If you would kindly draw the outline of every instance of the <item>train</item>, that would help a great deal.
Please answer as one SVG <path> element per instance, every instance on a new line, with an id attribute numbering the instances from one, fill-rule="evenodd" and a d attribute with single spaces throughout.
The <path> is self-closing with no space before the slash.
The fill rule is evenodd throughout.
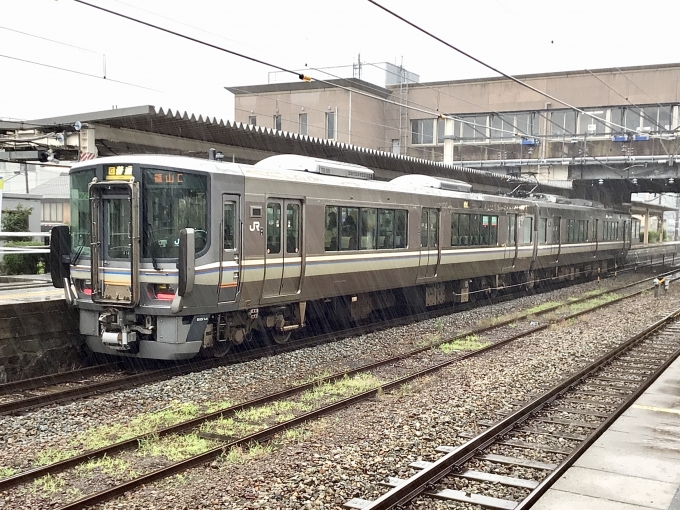
<path id="1" fill-rule="evenodd" d="M 70 171 L 71 224 L 52 230 L 50 260 L 53 285 L 64 289 L 66 301 L 79 309 L 79 329 L 93 353 L 164 360 L 188 359 L 200 354 L 222 356 L 234 346 L 261 340 L 283 344 L 312 317 L 334 317 L 355 323 L 400 305 L 426 308 L 460 304 L 516 286 L 530 289 L 545 279 L 573 279 L 580 275 L 594 275 L 622 263 L 631 244 L 631 215 L 593 202 L 532 193 L 520 197 L 477 193 L 465 182 L 423 175 L 403 175 L 388 182 L 375 181 L 371 169 L 356 165 L 295 155 L 275 155 L 252 165 L 168 155 L 131 155 L 100 158 L 74 165 Z"/>

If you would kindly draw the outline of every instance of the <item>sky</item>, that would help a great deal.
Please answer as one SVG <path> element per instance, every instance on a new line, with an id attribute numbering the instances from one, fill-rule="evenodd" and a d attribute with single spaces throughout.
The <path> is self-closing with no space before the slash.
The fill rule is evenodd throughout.
<path id="1" fill-rule="evenodd" d="M 71 0 L 0 0 L 0 118 L 25 120 L 148 104 L 226 120 L 233 120 L 233 96 L 223 87 L 267 83 L 274 69 L 126 20 Z M 393 17 L 366 0 L 86 0 L 92 3 L 294 71 L 306 68 L 312 77 L 331 78 L 314 68 L 352 65 L 361 53 L 361 61 L 401 63 L 424 82 L 491 76 L 495 74 Z M 518 74 L 669 63 L 678 63 L 677 36 L 668 21 L 680 19 L 679 0 L 649 0 L 645 2 L 598 0 L 379 0 L 383 5 L 465 51 L 507 73 Z M 339 70 L 346 77 L 351 69 Z"/>

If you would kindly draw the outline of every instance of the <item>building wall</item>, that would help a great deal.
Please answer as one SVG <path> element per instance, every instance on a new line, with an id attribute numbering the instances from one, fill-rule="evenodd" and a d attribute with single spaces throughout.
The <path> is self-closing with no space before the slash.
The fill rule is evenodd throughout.
<path id="1" fill-rule="evenodd" d="M 453 131 L 455 138 L 449 162 L 514 159 L 574 158 L 583 155 L 598 157 L 627 155 L 632 156 L 674 154 L 680 147 L 671 129 L 664 141 L 657 138 L 626 145 L 611 141 L 615 130 L 608 127 L 595 135 L 588 134 L 584 129 L 595 120 L 587 116 L 577 117 L 574 130 L 558 134 L 554 122 L 567 107 L 505 78 L 485 78 L 481 79 L 426 83 L 387 87 L 392 93 L 387 99 L 393 103 L 404 103 L 426 110 L 463 117 L 468 122 L 458 122 Z M 236 95 L 236 120 L 247 124 L 249 115 L 256 115 L 258 125 L 272 128 L 276 108 L 282 116 L 282 130 L 299 133 L 298 116 L 303 110 L 308 113 L 309 136 L 325 138 L 324 116 L 327 111 L 337 111 L 337 141 L 391 152 L 397 140 L 401 154 L 437 161 L 444 160 L 443 132 L 443 121 L 439 125 L 433 115 L 352 93 L 350 110 L 350 92 L 332 87 L 304 91 L 299 85 L 289 84 L 294 90 Z M 636 105 L 654 109 L 659 103 L 673 110 L 670 121 L 672 129 L 680 125 L 680 64 L 628 68 L 541 74 L 517 77 L 528 84 L 576 107 L 593 112 L 611 122 L 616 122 L 615 115 L 626 110 L 633 114 Z M 520 117 L 528 114 L 533 116 L 536 127 L 520 130 L 511 128 L 512 134 L 490 129 L 497 113 L 519 126 L 523 125 Z M 432 143 L 413 143 L 413 121 L 426 120 L 434 123 Z M 476 116 L 486 123 L 481 130 L 486 136 L 465 136 L 469 119 Z M 528 147 L 520 143 L 525 132 L 540 142 Z M 543 168 L 538 170 L 550 178 L 556 178 Z"/>

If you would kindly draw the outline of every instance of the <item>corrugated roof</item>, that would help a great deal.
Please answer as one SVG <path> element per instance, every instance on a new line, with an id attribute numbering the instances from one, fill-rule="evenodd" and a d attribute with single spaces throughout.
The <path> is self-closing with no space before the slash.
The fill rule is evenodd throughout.
<path id="1" fill-rule="evenodd" d="M 33 195 L 40 195 L 44 198 L 59 199 L 69 199 L 70 195 L 69 180 L 68 173 L 63 173 L 58 176 L 51 179 L 31 189 L 30 192 Z"/>
<path id="2" fill-rule="evenodd" d="M 208 117 L 189 115 L 188 113 L 146 105 L 142 106 L 35 120 L 30 121 L 31 125 L 39 124 L 44 126 L 73 124 L 77 121 L 189 139 L 256 150 L 273 154 L 296 154 L 346 162 L 400 174 L 423 174 L 456 179 L 470 183 L 506 188 L 515 187 L 510 183 L 524 182 L 538 184 L 541 190 L 559 193 L 565 190 L 546 186 L 531 179 L 513 177 L 503 174 L 455 165 L 448 165 L 423 159 L 399 155 L 333 141 L 255 126 Z"/>

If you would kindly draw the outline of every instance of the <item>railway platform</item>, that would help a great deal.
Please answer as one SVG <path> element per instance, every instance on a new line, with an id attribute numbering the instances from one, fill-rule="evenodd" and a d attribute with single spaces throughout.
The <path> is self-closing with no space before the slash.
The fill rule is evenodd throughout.
<path id="1" fill-rule="evenodd" d="M 680 358 L 678 358 L 619 418 L 572 466 L 542 497 L 532 510 L 572 510 L 576 508 L 604 510 L 638 510 L 647 509 L 680 510 Z"/>

